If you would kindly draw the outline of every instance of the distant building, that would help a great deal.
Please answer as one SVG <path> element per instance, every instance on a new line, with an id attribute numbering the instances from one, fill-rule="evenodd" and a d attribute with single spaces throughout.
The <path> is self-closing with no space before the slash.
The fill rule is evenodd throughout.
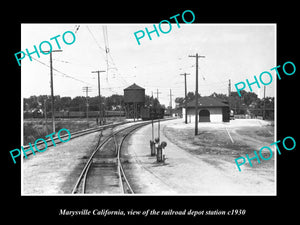
<path id="1" fill-rule="evenodd" d="M 145 104 L 145 89 L 141 87 L 134 83 L 130 86 L 124 89 L 124 98 L 125 110 L 126 118 L 139 118 L 140 116 L 141 109 Z"/>
<path id="2" fill-rule="evenodd" d="M 124 102 L 127 103 L 145 103 L 145 89 L 139 86 L 134 83 L 130 86 L 124 89 Z"/>
<path id="3" fill-rule="evenodd" d="M 230 112 L 228 103 L 217 98 L 213 97 L 199 97 L 198 102 L 198 118 L 199 122 L 229 122 L 230 120 Z M 192 101 L 187 103 L 187 108 L 186 110 L 183 104 L 182 109 L 182 115 L 184 119 L 185 117 L 185 113 L 187 113 L 188 118 L 188 122 L 194 122 L 195 120 L 195 100 Z"/>

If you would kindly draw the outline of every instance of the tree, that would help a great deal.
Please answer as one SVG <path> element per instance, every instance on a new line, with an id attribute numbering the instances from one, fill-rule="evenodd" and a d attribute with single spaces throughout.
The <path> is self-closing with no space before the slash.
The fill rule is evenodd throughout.
<path id="1" fill-rule="evenodd" d="M 256 94 L 253 92 L 247 92 L 243 95 L 244 99 L 244 103 L 248 106 L 253 102 L 255 102 L 258 98 L 257 94 Z"/>
<path id="2" fill-rule="evenodd" d="M 54 95 L 54 107 L 55 111 L 61 111 L 62 107 L 62 105 L 60 99 L 60 95 L 56 95 L 55 97 Z"/>
<path id="3" fill-rule="evenodd" d="M 165 110 L 166 108 L 167 107 L 163 104 L 159 105 L 161 106 L 161 108 Z"/>
<path id="4" fill-rule="evenodd" d="M 196 96 L 194 92 L 188 92 L 187 95 L 187 102 L 191 102 L 191 101 L 195 100 Z M 202 97 L 201 96 L 198 92 L 198 98 Z"/>
<path id="5" fill-rule="evenodd" d="M 228 96 L 225 94 L 219 94 L 215 92 L 208 97 L 215 97 L 223 101 L 228 101 Z"/>
<path id="6" fill-rule="evenodd" d="M 106 98 L 106 108 L 109 110 L 119 110 L 121 109 L 124 102 L 124 100 L 123 95 L 113 94 L 115 95 L 110 96 Z"/>
<path id="7" fill-rule="evenodd" d="M 242 97 L 239 96 L 237 92 L 231 92 L 231 95 L 229 100 L 231 108 L 232 109 L 233 109 L 235 114 L 245 114 L 247 111 L 247 106 L 244 102 L 244 96 L 246 91 L 243 90 L 241 91 Z"/>
<path id="8" fill-rule="evenodd" d="M 145 95 L 145 106 L 148 107 L 152 107 L 156 108 L 161 107 L 161 105 L 158 99 L 157 98 L 153 98 L 152 96 Z"/>
<path id="9" fill-rule="evenodd" d="M 30 97 L 27 102 L 28 104 L 29 109 L 36 109 L 38 106 L 39 105 L 37 96 L 33 95 L 35 96 L 30 96 Z"/>
<path id="10" fill-rule="evenodd" d="M 60 99 L 61 109 L 65 110 L 63 111 L 68 111 L 70 107 L 72 99 L 70 98 L 72 97 L 61 97 Z"/>
<path id="11" fill-rule="evenodd" d="M 175 99 L 175 103 L 178 103 L 180 106 L 184 101 L 184 97 L 178 97 Z"/>
<path id="12" fill-rule="evenodd" d="M 176 107 L 176 108 L 180 107 L 184 102 L 184 98 L 182 97 L 178 97 L 175 99 Z"/>
<path id="13" fill-rule="evenodd" d="M 153 97 L 146 95 L 145 96 L 145 105 L 146 107 L 150 107 L 151 104 L 152 106 Z"/>
<path id="14" fill-rule="evenodd" d="M 82 96 L 78 96 L 76 97 L 71 100 L 70 107 L 70 111 L 85 111 L 86 109 L 86 98 Z"/>
<path id="15" fill-rule="evenodd" d="M 93 97 L 89 97 L 88 101 L 89 103 L 89 110 L 92 111 L 99 111 L 99 97 L 97 96 Z M 101 101 L 103 105 L 103 98 L 101 95 Z"/>

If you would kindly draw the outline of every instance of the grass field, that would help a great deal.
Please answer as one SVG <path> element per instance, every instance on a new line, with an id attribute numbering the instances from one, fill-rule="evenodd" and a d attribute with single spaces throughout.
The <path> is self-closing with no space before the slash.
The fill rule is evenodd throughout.
<path id="1" fill-rule="evenodd" d="M 48 119 L 47 123 L 47 127 L 44 120 L 42 119 L 24 119 L 23 124 L 23 133 L 24 131 L 23 145 L 27 145 L 30 141 L 30 143 L 34 143 L 36 139 L 41 138 L 45 138 L 45 136 L 52 133 L 52 123 L 50 119 Z M 74 118 L 70 119 L 57 119 L 55 123 L 56 132 L 63 128 L 64 128 L 68 129 L 71 133 L 76 131 L 83 130 L 89 128 L 95 127 L 97 126 L 95 118 L 90 118 L 88 124 L 86 119 L 82 118 Z M 122 121 L 126 118 L 122 117 L 118 117 L 114 118 L 115 117 L 111 117 L 107 119 L 107 123 L 109 123 L 113 121 Z"/>

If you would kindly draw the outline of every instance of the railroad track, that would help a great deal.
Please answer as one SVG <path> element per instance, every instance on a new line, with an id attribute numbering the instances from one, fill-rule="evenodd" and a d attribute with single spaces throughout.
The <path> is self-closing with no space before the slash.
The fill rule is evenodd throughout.
<path id="1" fill-rule="evenodd" d="M 110 124 L 92 128 L 87 129 L 71 133 L 71 139 L 73 139 L 85 135 L 96 132 L 106 130 L 104 129 L 112 128 L 117 126 L 122 125 L 130 122 L 120 122 L 118 123 Z M 52 142 L 51 138 L 47 139 L 46 138 L 47 145 L 48 147 L 53 146 L 53 142 Z M 59 141 L 58 137 L 53 137 L 53 139 L 56 145 L 59 144 L 60 144 L 64 142 Z M 44 146 L 40 148 L 42 148 L 45 146 L 44 142 L 40 142 L 35 145 L 40 146 Z M 24 150 L 28 149 L 31 147 L 28 145 L 24 146 L 23 145 Z M 33 154 L 32 151 L 26 153 L 27 156 Z M 69 135 L 67 134 L 65 135 L 61 135 L 61 138 L 67 137 Z M 25 156 L 22 152 L 23 156 L 24 158 Z"/>
<path id="2" fill-rule="evenodd" d="M 122 165 L 121 152 L 124 141 L 132 132 L 141 127 L 149 124 L 152 122 L 147 121 L 117 130 L 118 131 L 112 131 L 108 134 L 105 135 L 101 134 L 96 147 L 90 156 L 80 174 L 72 190 L 72 194 L 134 194 L 134 191 L 131 186 L 127 178 L 124 170 Z"/>

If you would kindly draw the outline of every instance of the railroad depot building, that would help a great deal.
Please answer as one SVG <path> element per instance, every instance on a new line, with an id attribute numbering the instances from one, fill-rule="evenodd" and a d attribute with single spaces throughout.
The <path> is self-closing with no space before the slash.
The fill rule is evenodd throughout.
<path id="1" fill-rule="evenodd" d="M 230 112 L 228 103 L 217 98 L 213 97 L 199 97 L 198 102 L 198 118 L 199 122 L 229 122 L 230 120 Z M 196 100 L 194 100 L 187 103 L 187 108 L 185 108 L 185 104 L 182 105 L 182 117 L 185 118 L 185 113 L 187 113 L 187 116 L 188 122 L 195 122 L 195 106 Z"/>

